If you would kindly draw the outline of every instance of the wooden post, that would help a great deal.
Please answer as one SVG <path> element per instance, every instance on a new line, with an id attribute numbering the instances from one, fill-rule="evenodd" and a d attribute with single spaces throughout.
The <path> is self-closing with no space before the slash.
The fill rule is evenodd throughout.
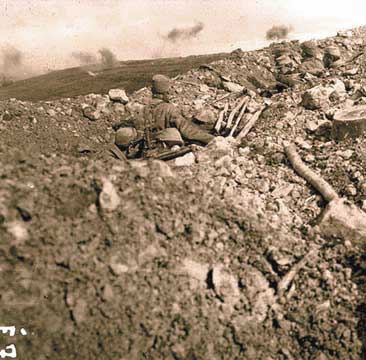
<path id="1" fill-rule="evenodd" d="M 365 133 L 366 127 L 366 105 L 358 105 L 360 106 L 355 106 L 349 109 L 341 110 L 335 113 L 333 122 L 332 135 L 333 139 L 338 140 L 343 140 L 347 138 L 355 138 L 360 136 Z"/>

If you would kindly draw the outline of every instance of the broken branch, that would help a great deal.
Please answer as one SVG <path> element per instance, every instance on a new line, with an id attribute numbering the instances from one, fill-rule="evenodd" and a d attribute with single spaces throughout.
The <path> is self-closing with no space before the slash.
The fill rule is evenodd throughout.
<path id="1" fill-rule="evenodd" d="M 220 112 L 218 120 L 215 126 L 215 130 L 218 134 L 220 132 L 222 123 L 225 116 L 228 110 L 229 103 L 225 103 L 224 109 Z"/>
<path id="2" fill-rule="evenodd" d="M 228 121 L 226 127 L 230 129 L 232 125 L 233 120 L 236 114 L 242 107 L 247 99 L 245 96 L 239 103 L 232 111 L 229 116 Z"/>
<path id="3" fill-rule="evenodd" d="M 328 202 L 340 198 L 336 192 L 329 183 L 324 180 L 321 176 L 317 174 L 302 162 L 301 158 L 297 152 L 294 144 L 286 144 L 284 148 L 286 154 L 291 164 L 297 173 L 306 180 L 316 189 L 320 192 L 324 199 Z"/>
<path id="4" fill-rule="evenodd" d="M 292 267 L 290 271 L 288 271 L 278 284 L 277 287 L 277 293 L 280 298 L 282 297 L 284 293 L 288 288 L 298 272 L 302 269 L 314 254 L 318 252 L 319 248 L 320 247 L 315 247 L 317 248 L 313 249 L 306 254 L 301 260 Z"/>
<path id="5" fill-rule="evenodd" d="M 230 132 L 229 136 L 233 136 L 243 116 L 245 111 L 246 111 L 249 100 L 249 97 L 246 97 L 246 101 L 245 101 L 243 106 L 242 107 L 237 119 L 233 127 Z"/>
<path id="6" fill-rule="evenodd" d="M 255 124 L 259 118 L 261 114 L 265 108 L 265 106 L 262 106 L 251 118 L 245 125 L 244 127 L 238 135 L 237 138 L 238 141 L 242 140 L 250 131 Z"/>

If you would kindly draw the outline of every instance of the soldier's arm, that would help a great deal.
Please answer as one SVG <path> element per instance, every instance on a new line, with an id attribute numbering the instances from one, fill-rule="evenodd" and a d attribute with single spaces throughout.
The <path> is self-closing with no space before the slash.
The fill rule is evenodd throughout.
<path id="1" fill-rule="evenodd" d="M 170 115 L 171 119 L 170 123 L 171 126 L 175 126 L 180 132 L 183 137 L 189 140 L 198 141 L 202 143 L 207 144 L 214 138 L 214 136 L 200 129 L 196 126 L 190 123 L 181 115 L 179 111 L 176 107 L 172 105 L 169 110 Z"/>

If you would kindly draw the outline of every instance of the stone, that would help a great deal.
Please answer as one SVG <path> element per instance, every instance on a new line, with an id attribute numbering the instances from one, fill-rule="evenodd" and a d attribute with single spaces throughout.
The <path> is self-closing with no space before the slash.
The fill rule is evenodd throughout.
<path id="1" fill-rule="evenodd" d="M 286 197 L 292 192 L 294 188 L 294 184 L 284 184 L 286 185 L 281 185 L 275 188 L 276 189 L 272 192 L 272 196 L 273 196 L 276 198 L 281 198 Z"/>
<path id="2" fill-rule="evenodd" d="M 102 177 L 102 181 L 103 185 L 101 193 L 99 195 L 99 203 L 101 207 L 104 211 L 114 211 L 120 205 L 121 201 L 121 200 L 117 192 L 117 191 L 111 181 L 105 177 Z"/>
<path id="3" fill-rule="evenodd" d="M 123 104 L 116 102 L 113 107 L 114 111 L 119 112 L 117 113 L 124 114 L 125 112 L 125 106 Z"/>
<path id="4" fill-rule="evenodd" d="M 157 160 L 151 160 L 153 161 L 149 162 L 149 167 L 154 176 L 154 177 L 158 176 L 162 178 L 173 177 L 175 177 L 175 175 L 168 164 L 163 161 Z"/>
<path id="5" fill-rule="evenodd" d="M 110 269 L 114 275 L 119 276 L 123 274 L 128 272 L 129 271 L 129 267 L 123 264 L 117 262 L 113 262 L 109 265 Z"/>
<path id="6" fill-rule="evenodd" d="M 319 227 L 323 236 L 332 236 L 351 241 L 353 245 L 359 246 L 363 249 L 366 249 L 366 214 L 359 208 L 355 205 L 342 198 L 331 201 L 328 205 L 320 218 Z"/>
<path id="7" fill-rule="evenodd" d="M 196 159 L 195 155 L 191 152 L 183 156 L 176 158 L 174 163 L 175 165 L 180 167 L 193 165 L 194 164 Z"/>
<path id="8" fill-rule="evenodd" d="M 309 132 L 319 136 L 329 135 L 332 127 L 332 122 L 328 120 L 311 120 L 306 123 L 306 128 Z"/>
<path id="9" fill-rule="evenodd" d="M 223 155 L 228 155 L 233 156 L 234 150 L 233 146 L 234 146 L 235 139 L 228 137 L 217 136 L 209 143 L 207 147 L 207 151 L 218 157 L 225 156 Z"/>
<path id="10" fill-rule="evenodd" d="M 217 295 L 223 298 L 225 302 L 234 303 L 238 301 L 240 296 L 240 291 L 238 285 L 238 280 L 231 274 L 229 270 L 222 265 L 217 265 L 212 270 L 212 283 L 215 291 Z"/>
<path id="11" fill-rule="evenodd" d="M 129 101 L 129 99 L 124 89 L 110 89 L 108 94 L 110 99 L 110 100 L 119 102 L 123 104 L 127 104 Z"/>
<path id="12" fill-rule="evenodd" d="M 356 187 L 352 184 L 350 184 L 346 187 L 345 191 L 348 196 L 355 196 L 357 195 L 357 191 Z"/>
<path id="13" fill-rule="evenodd" d="M 321 85 L 312 88 L 308 90 L 303 94 L 301 104 L 305 108 L 310 110 L 314 110 L 321 109 L 323 110 L 328 108 L 330 104 L 329 98 L 334 90 L 332 87 L 325 87 Z"/>
<path id="14" fill-rule="evenodd" d="M 355 152 L 350 149 L 344 151 L 340 151 L 336 153 L 341 156 L 343 159 L 347 160 L 351 159 L 352 155 L 353 156 L 354 153 Z"/>
<path id="15" fill-rule="evenodd" d="M 11 222 L 6 224 L 6 228 L 8 233 L 10 233 L 13 237 L 14 238 L 12 242 L 15 245 L 23 243 L 27 240 L 29 236 L 28 231 L 26 227 L 22 222 L 18 221 L 13 221 Z"/>
<path id="16" fill-rule="evenodd" d="M 206 84 L 202 84 L 201 86 L 200 84 L 200 92 L 202 92 L 206 93 L 210 91 L 210 89 Z"/>
<path id="17" fill-rule="evenodd" d="M 130 102 L 128 102 L 125 106 L 125 110 L 132 114 L 135 114 L 140 113 L 144 106 L 140 103 L 132 101 Z"/>
<path id="18" fill-rule="evenodd" d="M 202 264 L 190 259 L 186 258 L 187 259 L 184 259 L 181 267 L 178 271 L 189 275 L 191 281 L 191 287 L 196 288 L 198 287 L 205 288 L 207 287 L 207 283 L 206 281 L 208 277 L 209 267 L 207 264 Z"/>
<path id="19" fill-rule="evenodd" d="M 95 109 L 91 106 L 87 104 L 83 104 L 82 106 L 83 114 L 85 117 L 92 121 L 95 121 L 99 119 L 100 117 L 100 111 Z"/>
<path id="20" fill-rule="evenodd" d="M 232 82 L 223 81 L 222 84 L 223 88 L 227 91 L 235 93 L 239 93 L 243 91 L 244 87 L 236 83 Z"/>
<path id="21" fill-rule="evenodd" d="M 87 303 L 84 299 L 80 298 L 76 300 L 76 303 L 73 309 L 72 310 L 72 314 L 74 319 L 77 324 L 79 324 L 85 321 L 87 317 L 88 308 L 88 304 Z"/>
<path id="22" fill-rule="evenodd" d="M 56 115 L 56 111 L 52 109 L 48 109 L 47 112 L 48 115 L 52 117 L 54 117 Z"/>
<path id="23" fill-rule="evenodd" d="M 114 298 L 114 294 L 112 286 L 110 284 L 106 284 L 103 289 L 102 294 L 101 296 L 104 301 L 109 302 L 107 301 L 112 301 Z"/>

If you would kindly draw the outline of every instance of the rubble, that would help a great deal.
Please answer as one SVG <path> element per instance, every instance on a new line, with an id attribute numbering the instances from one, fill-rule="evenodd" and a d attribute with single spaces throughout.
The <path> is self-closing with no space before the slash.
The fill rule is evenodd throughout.
<path id="1" fill-rule="evenodd" d="M 333 93 L 334 89 L 331 87 L 326 87 L 319 85 L 308 90 L 303 94 L 301 103 L 304 108 L 311 110 L 315 110 L 319 109 L 324 110 L 330 107 L 330 103 L 329 96 Z"/>
<path id="2" fill-rule="evenodd" d="M 108 95 L 111 101 L 116 101 L 121 103 L 125 105 L 126 104 L 129 102 L 129 99 L 124 89 L 110 89 L 108 93 Z"/>
<path id="3" fill-rule="evenodd" d="M 365 276 L 364 270 L 366 186 L 365 162 L 366 140 L 360 135 L 339 140 L 329 136 L 337 121 L 346 119 L 344 111 L 351 114 L 354 122 L 362 121 L 362 112 L 354 111 L 366 104 L 364 49 L 364 29 L 355 29 L 348 33 L 306 43 L 286 41 L 252 52 L 235 51 L 220 60 L 178 76 L 173 83 L 172 101 L 187 119 L 217 135 L 208 146 L 189 145 L 189 153 L 172 160 L 112 158 L 107 150 L 114 140 L 116 130 L 122 126 L 133 126 L 152 93 L 147 87 L 123 97 L 94 94 L 34 103 L 15 99 L 0 101 L 0 221 L 3 319 L 4 323 L 26 323 L 37 334 L 26 347 L 29 358 L 50 357 L 103 358 L 106 348 L 111 359 L 215 358 L 282 359 L 359 359 L 362 353 L 364 292 Z M 294 169 L 286 151 L 287 142 L 296 143 L 298 155 L 317 176 L 315 182 L 308 183 L 310 173 L 300 166 Z M 204 121 L 196 121 L 200 111 Z"/>

